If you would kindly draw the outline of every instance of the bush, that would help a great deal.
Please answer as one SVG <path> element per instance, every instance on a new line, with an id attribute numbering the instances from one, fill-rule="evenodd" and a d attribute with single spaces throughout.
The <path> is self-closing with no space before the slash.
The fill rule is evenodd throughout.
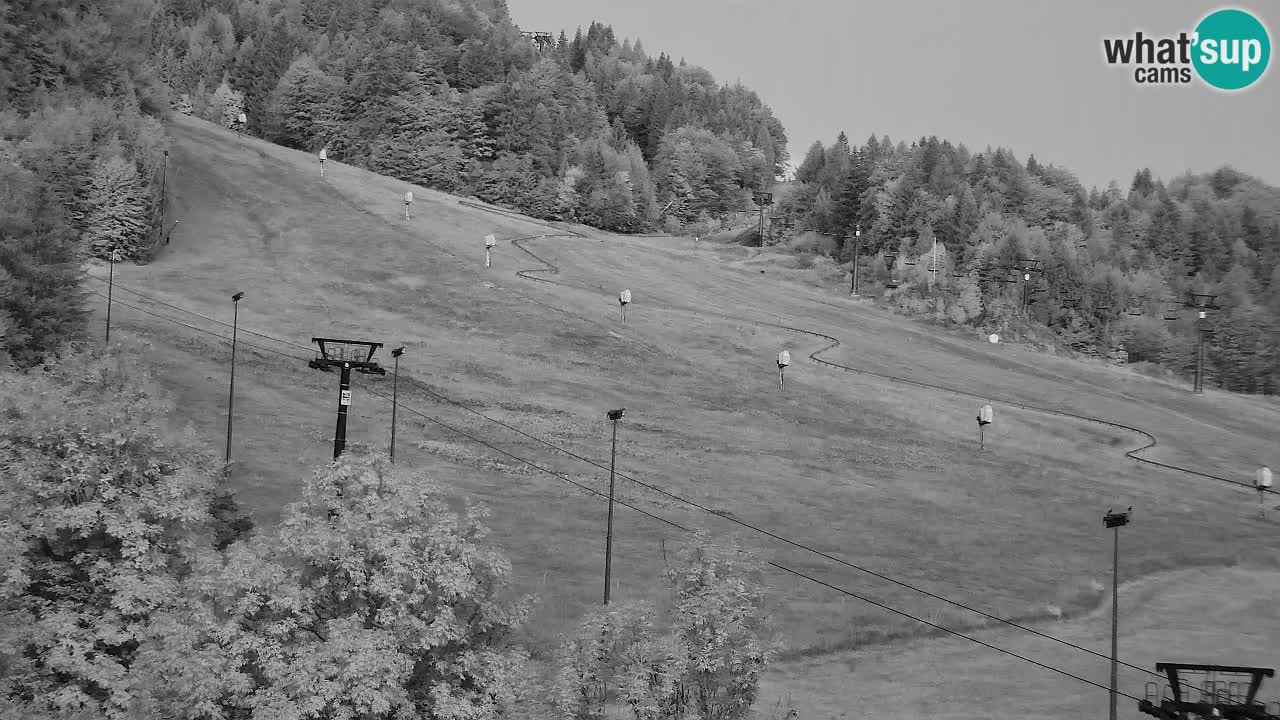
<path id="1" fill-rule="evenodd" d="M 603 717 L 607 706 L 625 704 L 636 720 L 673 720 L 694 717 L 710 720 L 741 720 L 748 717 L 758 694 L 759 676 L 779 647 L 769 636 L 765 610 L 766 591 L 761 563 L 739 546 L 719 548 L 701 538 L 677 552 L 677 563 L 667 572 L 674 605 L 666 619 L 667 629 L 659 630 L 657 612 L 647 605 L 637 604 L 603 608 L 588 616 L 574 636 L 561 644 L 553 700 L 562 720 L 593 720 Z"/>
<path id="2" fill-rule="evenodd" d="M 806 232 L 795 237 L 790 243 L 791 251 L 796 254 L 807 255 L 821 255 L 827 257 L 834 257 L 837 253 L 839 245 L 835 239 L 813 232 Z"/>
<path id="3" fill-rule="evenodd" d="M 181 603 L 180 582 L 216 530 L 210 511 L 219 488 L 215 467 L 189 435 L 172 442 L 161 438 L 159 420 L 168 408 L 157 399 L 154 386 L 136 371 L 136 359 L 98 353 L 67 356 L 23 374 L 0 371 L 0 466 L 8 470 L 0 492 L 0 696 L 19 717 L 120 717 L 137 689 L 131 671 L 156 615 Z"/>
<path id="4" fill-rule="evenodd" d="M 413 473 L 393 471 L 388 458 L 349 451 L 336 463 L 317 471 L 306 485 L 301 501 L 287 507 L 277 534 L 232 544 L 224 554 L 205 553 L 186 587 L 191 604 L 169 615 L 144 651 L 147 704 L 184 718 L 249 716 L 256 708 L 270 707 L 272 717 L 430 717 L 445 720 L 487 720 L 506 714 L 527 692 L 526 655 L 508 644 L 512 632 L 526 617 L 532 599 L 504 600 L 511 568 L 505 558 L 484 544 L 483 510 L 471 506 L 463 515 L 453 511 L 440 487 Z"/>

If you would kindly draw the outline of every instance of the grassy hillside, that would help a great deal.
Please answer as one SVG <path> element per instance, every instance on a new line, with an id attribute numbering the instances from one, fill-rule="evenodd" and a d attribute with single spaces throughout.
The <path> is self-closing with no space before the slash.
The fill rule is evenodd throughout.
<path id="1" fill-rule="evenodd" d="M 1259 521 L 1256 495 L 1228 484 L 1136 463 L 1123 455 L 1146 440 L 1128 431 L 1001 405 L 979 452 L 972 398 L 822 367 L 806 357 L 829 341 L 775 327 L 788 324 L 839 338 L 841 345 L 819 356 L 845 365 L 1029 404 L 1056 406 L 1144 428 L 1160 440 L 1149 457 L 1246 482 L 1257 464 L 1280 466 L 1275 434 L 1280 410 L 1273 401 L 1188 390 L 1098 365 L 1085 364 L 919 327 L 838 294 L 802 284 L 760 254 L 720 264 L 730 248 L 675 238 L 624 238 L 578 228 L 583 237 L 564 237 L 542 225 L 460 204 L 454 198 L 331 162 L 322 181 L 315 158 L 181 117 L 176 122 L 168 183 L 174 194 L 172 242 L 150 266 L 117 266 L 112 341 L 144 346 L 186 420 L 217 449 L 225 440 L 230 295 L 241 290 L 233 482 L 260 522 L 271 524 L 310 470 L 330 457 L 338 378 L 307 368 L 311 336 L 365 338 L 408 348 L 401 365 L 397 462 L 424 468 L 466 498 L 489 505 L 497 542 L 511 555 L 520 585 L 544 598 L 530 640 L 541 646 L 599 598 L 604 536 L 604 503 L 568 481 L 603 491 L 608 479 L 609 431 L 605 409 L 627 407 L 619 435 L 618 472 L 696 502 L 724 517 L 701 512 L 623 479 L 619 493 L 648 512 L 719 535 L 741 529 L 726 518 L 753 523 L 849 561 L 1007 617 L 1092 607 L 1110 569 L 1110 541 L 1099 516 L 1110 507 L 1135 506 L 1135 520 L 1123 550 L 1126 577 L 1192 566 L 1220 566 L 1280 548 L 1277 520 Z M 792 651 L 836 647 L 915 625 L 812 584 L 776 576 L 777 618 Z M 656 594 L 665 549 L 682 537 L 674 528 L 623 508 L 616 519 L 615 599 Z M 778 562 L 923 615 L 965 625 L 980 619 L 796 548 L 747 533 Z M 392 377 L 356 375 L 348 439 L 380 448 L 388 442 Z M 522 245 L 558 267 L 553 285 L 515 276 L 541 264 L 505 240 L 522 237 Z M 785 346 L 793 351 L 785 390 L 778 389 L 774 355 Z M 618 321 L 617 291 L 627 286 L 635 296 L 624 325 Z M 482 237 L 490 232 L 503 240 L 486 270 Z M 411 219 L 403 219 L 404 190 L 415 192 Z M 594 465 L 555 450 L 520 432 L 572 451 Z"/>
<path id="2" fill-rule="evenodd" d="M 802 718 L 880 717 L 961 719 L 974 717 L 978 707 L 986 718 L 1058 718 L 1107 717 L 1108 692 L 957 639 L 912 642 L 787 663 L 771 672 L 763 684 L 760 707 L 771 708 L 790 699 Z M 1263 600 L 1280 591 L 1280 572 L 1236 569 L 1222 570 L 1197 569 L 1170 573 L 1122 587 L 1119 647 L 1122 657 L 1150 659 L 1140 665 L 1154 670 L 1154 661 L 1229 664 L 1275 668 L 1280 636 L 1280 616 L 1274 604 Z M 980 632 L 977 638 L 1055 666 L 1106 687 L 1109 681 L 1109 662 L 1041 641 L 1028 641 L 1024 633 Z M 1110 604 L 1080 620 L 1056 624 L 1051 630 L 1056 636 L 1106 652 L 1110 636 Z M 1144 698 L 1146 683 L 1168 681 L 1122 666 L 1119 677 L 1121 691 L 1136 698 Z M 1280 685 L 1265 679 L 1258 701 L 1280 703 Z M 1141 717 L 1132 697 L 1119 698 L 1119 717 Z"/>

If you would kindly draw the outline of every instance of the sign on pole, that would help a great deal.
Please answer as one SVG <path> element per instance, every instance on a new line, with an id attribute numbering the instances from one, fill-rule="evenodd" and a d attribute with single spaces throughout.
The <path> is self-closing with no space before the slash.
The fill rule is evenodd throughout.
<path id="1" fill-rule="evenodd" d="M 620 292 L 619 297 L 621 312 L 621 319 L 625 324 L 625 306 L 631 302 L 631 293 L 629 289 L 625 289 Z"/>
<path id="2" fill-rule="evenodd" d="M 327 157 L 327 148 L 322 148 L 319 152 L 319 159 L 321 174 L 322 177 L 324 177 L 324 164 Z"/>
<path id="3" fill-rule="evenodd" d="M 991 424 L 993 417 L 993 410 L 989 404 L 986 404 L 980 408 L 977 417 L 977 421 L 980 432 L 980 450 L 984 448 L 984 429 L 986 425 Z"/>
<path id="4" fill-rule="evenodd" d="M 340 404 L 346 406 L 350 406 L 352 399 L 352 391 L 348 389 L 349 390 L 341 390 Z"/>
<path id="5" fill-rule="evenodd" d="M 405 215 L 406 219 L 410 219 L 409 211 L 409 207 L 413 200 L 413 195 L 411 191 L 406 191 L 404 198 L 405 210 Z"/>
<path id="6" fill-rule="evenodd" d="M 496 244 L 496 238 L 492 233 L 484 237 L 486 252 L 486 268 L 491 267 L 491 253 L 492 249 Z"/>
<path id="7" fill-rule="evenodd" d="M 791 358 L 790 357 L 789 351 L 784 349 L 778 353 L 777 360 L 779 375 L 780 388 L 784 387 L 784 370 L 790 363 Z"/>
<path id="8" fill-rule="evenodd" d="M 1260 509 L 1261 516 L 1265 519 L 1265 495 L 1270 489 L 1272 485 L 1272 473 L 1270 469 L 1266 467 L 1262 467 L 1257 470 L 1255 483 L 1259 493 Z"/>

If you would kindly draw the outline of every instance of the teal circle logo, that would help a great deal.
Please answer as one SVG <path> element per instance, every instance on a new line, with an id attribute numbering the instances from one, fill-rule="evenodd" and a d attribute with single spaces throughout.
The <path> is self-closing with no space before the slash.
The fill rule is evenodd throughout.
<path id="1" fill-rule="evenodd" d="M 1270 56 L 1270 40 L 1265 26 L 1250 13 L 1236 9 L 1222 9 L 1209 14 L 1197 26 L 1192 62 L 1201 79 L 1212 87 L 1230 91 L 1246 88 L 1262 77 L 1268 67 Z"/>

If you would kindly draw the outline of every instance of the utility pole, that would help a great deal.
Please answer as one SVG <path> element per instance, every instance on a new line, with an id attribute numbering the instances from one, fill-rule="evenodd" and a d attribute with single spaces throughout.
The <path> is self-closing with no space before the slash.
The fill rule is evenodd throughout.
<path id="1" fill-rule="evenodd" d="M 603 604 L 607 606 L 610 600 L 611 565 L 615 487 L 616 444 L 618 423 L 625 413 L 625 408 L 607 411 L 607 416 L 612 422 L 612 442 L 608 504 L 605 566 L 604 573 L 604 583 Z"/>
<path id="2" fill-rule="evenodd" d="M 114 246 L 111 250 L 109 260 L 109 273 L 108 302 L 106 314 L 106 325 L 105 344 L 109 344 L 111 323 L 114 265 L 118 260 L 118 251 Z"/>
<path id="3" fill-rule="evenodd" d="M 355 370 L 367 374 L 385 375 L 385 370 L 371 359 L 378 348 L 384 347 L 382 343 L 324 338 L 313 338 L 312 341 L 318 344 L 321 356 L 309 361 L 309 367 L 327 372 L 335 367 L 340 369 L 340 397 L 334 443 L 333 460 L 337 460 L 345 448 L 347 416 L 352 397 L 350 388 L 351 372 Z"/>
<path id="4" fill-rule="evenodd" d="M 232 455 L 231 451 L 232 445 L 235 366 L 238 329 L 238 303 L 244 296 L 244 292 L 237 292 L 232 296 L 233 304 L 233 334 L 231 350 L 231 364 L 226 437 L 225 463 L 229 465 Z"/>
<path id="5" fill-rule="evenodd" d="M 854 237 L 855 243 L 852 274 L 851 278 L 850 295 L 854 297 L 859 296 L 859 269 L 861 257 L 861 248 L 860 225 L 855 225 L 855 230 Z"/>
<path id="6" fill-rule="evenodd" d="M 403 346 L 392 350 L 392 355 L 394 360 L 393 381 L 393 400 L 391 430 L 390 453 L 390 461 L 394 464 L 396 441 L 396 421 L 398 402 L 398 364 L 400 356 L 404 353 L 405 348 Z"/>
<path id="7" fill-rule="evenodd" d="M 1113 563 L 1113 594 L 1111 645 L 1110 686 L 1110 709 L 1109 716 L 1110 720 L 1116 720 L 1117 716 L 1118 654 L 1118 586 L 1119 528 L 1128 524 L 1132 506 L 1127 511 L 1120 513 L 1114 513 L 1109 510 L 1104 517 L 1105 528 L 1114 529 Z"/>

